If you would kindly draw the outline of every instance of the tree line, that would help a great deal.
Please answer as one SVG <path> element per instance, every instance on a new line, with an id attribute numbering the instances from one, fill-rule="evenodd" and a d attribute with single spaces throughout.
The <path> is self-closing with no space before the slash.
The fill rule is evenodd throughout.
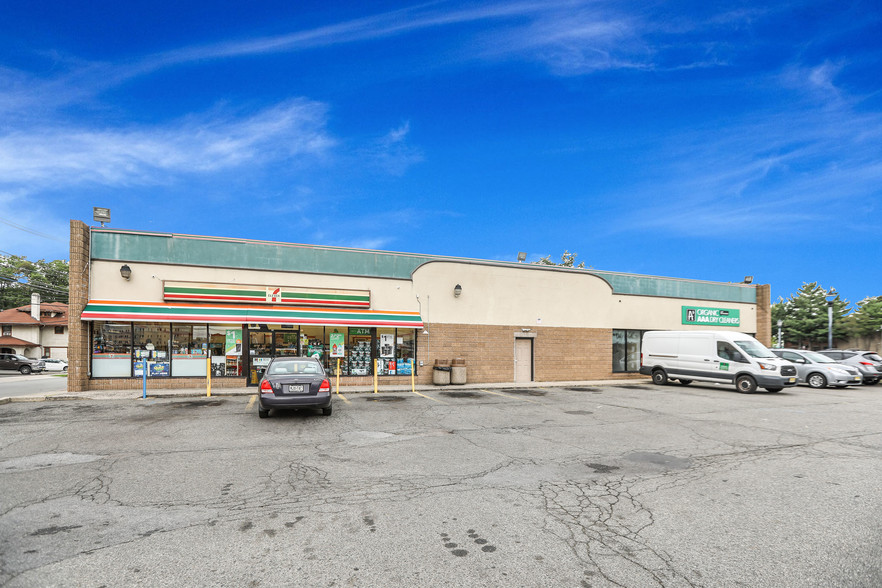
<path id="1" fill-rule="evenodd" d="M 834 346 L 836 339 L 842 340 L 861 337 L 882 336 L 882 296 L 868 297 L 852 305 L 848 301 L 841 298 L 834 288 L 825 289 L 816 282 L 806 283 L 794 294 L 787 299 L 781 298 L 771 306 L 772 331 L 777 344 L 777 322 L 782 320 L 782 347 L 790 347 L 812 349 L 826 348 L 829 328 L 828 297 L 832 304 Z"/>
<path id="2" fill-rule="evenodd" d="M 0 310 L 29 305 L 31 300 L 31 292 L 40 293 L 42 302 L 68 302 L 68 295 L 69 265 L 67 261 L 61 260 L 46 261 L 42 259 L 35 261 L 29 261 L 25 256 L 9 255 L 0 255 Z"/>

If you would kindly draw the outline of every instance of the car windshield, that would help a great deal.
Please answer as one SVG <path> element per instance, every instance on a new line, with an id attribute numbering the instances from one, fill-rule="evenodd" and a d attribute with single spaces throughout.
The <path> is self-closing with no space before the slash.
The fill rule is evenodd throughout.
<path id="1" fill-rule="evenodd" d="M 812 352 L 802 352 L 804 356 L 810 359 L 816 363 L 838 363 L 833 359 L 820 353 Z"/>
<path id="2" fill-rule="evenodd" d="M 269 368 L 267 374 L 272 375 L 299 374 L 321 374 L 321 368 L 317 362 L 300 360 L 296 361 L 287 360 L 289 361 L 275 361 Z"/>
<path id="3" fill-rule="evenodd" d="M 774 358 L 778 357 L 775 355 L 764 346 L 756 341 L 744 340 L 740 341 L 735 341 L 735 344 L 751 357 L 758 358 Z"/>

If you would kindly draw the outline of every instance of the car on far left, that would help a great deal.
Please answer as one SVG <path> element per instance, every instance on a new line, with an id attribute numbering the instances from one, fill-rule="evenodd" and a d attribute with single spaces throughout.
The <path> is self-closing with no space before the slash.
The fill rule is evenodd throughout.
<path id="1" fill-rule="evenodd" d="M 53 358 L 43 358 L 42 360 L 45 364 L 45 371 L 49 371 L 68 372 L 68 364 L 66 360 Z"/>
<path id="2" fill-rule="evenodd" d="M 21 355 L 8 353 L 2 353 L 0 356 L 0 370 L 15 370 L 24 375 L 42 372 L 45 368 L 45 364 L 42 360 L 32 359 Z"/>

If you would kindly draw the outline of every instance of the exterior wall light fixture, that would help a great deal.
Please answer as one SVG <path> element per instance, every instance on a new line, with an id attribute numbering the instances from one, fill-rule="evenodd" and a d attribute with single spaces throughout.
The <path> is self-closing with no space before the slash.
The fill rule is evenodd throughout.
<path id="1" fill-rule="evenodd" d="M 130 267 L 126 264 L 125 264 L 121 266 L 120 271 L 122 278 L 128 281 L 132 275 L 132 271 Z"/>
<path id="2" fill-rule="evenodd" d="M 743 283 L 746 284 L 751 284 L 753 281 L 753 276 L 745 276 Z"/>
<path id="3" fill-rule="evenodd" d="M 462 292 L 462 288 L 460 284 L 457 284 L 454 288 L 453 292 L 455 297 L 459 297 L 460 296 Z"/>

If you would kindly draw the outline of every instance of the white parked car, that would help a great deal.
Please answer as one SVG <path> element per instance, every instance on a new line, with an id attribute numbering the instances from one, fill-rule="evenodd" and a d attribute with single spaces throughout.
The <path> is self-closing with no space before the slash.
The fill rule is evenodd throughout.
<path id="1" fill-rule="evenodd" d="M 68 364 L 66 360 L 51 358 L 45 358 L 40 361 L 43 361 L 45 365 L 44 371 L 55 371 L 68 372 Z"/>

